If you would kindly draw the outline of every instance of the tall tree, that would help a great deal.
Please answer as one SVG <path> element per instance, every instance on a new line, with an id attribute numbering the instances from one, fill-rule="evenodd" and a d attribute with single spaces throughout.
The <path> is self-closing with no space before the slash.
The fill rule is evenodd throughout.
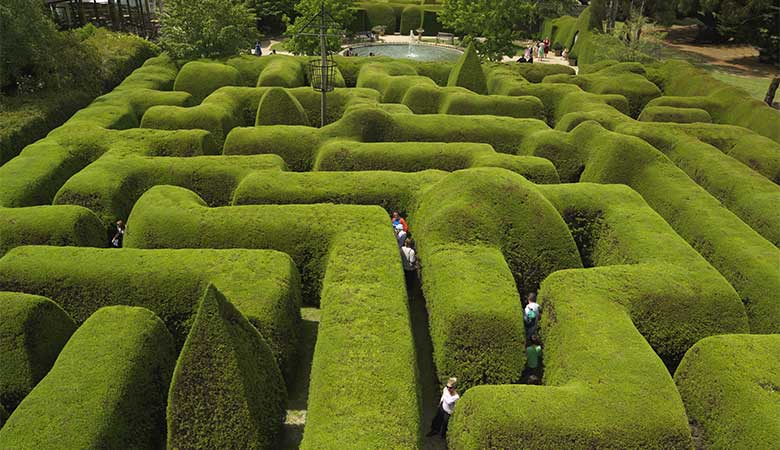
<path id="1" fill-rule="evenodd" d="M 176 58 L 188 59 L 204 57 L 208 58 L 235 55 L 242 49 L 250 49 L 259 36 L 255 27 L 255 16 L 253 11 L 243 3 L 227 0 L 166 0 L 161 20 L 160 39 L 161 46 Z"/>
<path id="2" fill-rule="evenodd" d="M 775 0 L 677 0 L 676 4 L 679 12 L 686 15 L 695 15 L 704 25 L 699 36 L 700 40 L 707 41 L 718 41 L 733 40 L 737 42 L 749 43 L 759 47 L 762 53 L 762 58 L 775 63 L 780 62 L 780 7 Z"/>
<path id="3" fill-rule="evenodd" d="M 498 60 L 504 55 L 514 55 L 515 49 L 513 42 L 524 34 L 530 35 L 538 18 L 537 6 L 535 1 L 520 0 L 447 0 L 438 17 L 442 24 L 458 33 L 462 37 L 471 37 L 480 55 L 493 60 Z"/>
<path id="4" fill-rule="evenodd" d="M 304 29 L 320 11 L 322 0 L 300 0 L 294 7 L 299 16 L 293 22 L 287 17 L 287 30 L 285 34 L 290 38 L 286 43 L 287 49 L 296 54 L 315 55 L 320 53 L 320 45 L 319 38 L 314 36 L 303 36 L 299 34 L 317 32 Z M 353 0 L 324 0 L 325 10 L 329 13 L 328 21 L 331 25 L 326 32 L 330 35 L 327 40 L 328 50 L 334 52 L 340 49 L 341 41 L 339 37 L 350 24 L 354 15 Z M 320 22 L 316 19 L 311 25 L 318 27 Z M 334 20 L 338 25 L 332 24 Z"/>

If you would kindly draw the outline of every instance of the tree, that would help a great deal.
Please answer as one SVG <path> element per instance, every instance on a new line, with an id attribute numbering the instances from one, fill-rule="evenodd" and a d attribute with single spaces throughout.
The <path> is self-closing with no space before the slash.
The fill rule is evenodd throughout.
<path id="1" fill-rule="evenodd" d="M 97 82 L 95 70 L 98 65 L 96 55 L 83 45 L 78 34 L 69 32 L 58 32 L 55 25 L 45 11 L 43 2 L 26 0 L 3 0 L 0 4 L 0 91 L 11 94 L 29 92 L 49 88 L 58 88 L 66 85 L 84 87 Z"/>
<path id="2" fill-rule="evenodd" d="M 513 42 L 524 34 L 530 34 L 537 19 L 537 11 L 536 2 L 524 0 L 447 0 L 438 17 L 439 21 L 445 26 L 453 30 L 461 36 L 471 37 L 480 55 L 492 60 L 500 60 L 502 56 L 506 54 L 512 55 L 516 52 Z"/>
<path id="3" fill-rule="evenodd" d="M 160 41 L 161 46 L 176 58 L 189 59 L 205 57 L 209 58 L 234 55 L 242 49 L 250 49 L 259 35 L 256 30 L 254 12 L 244 4 L 229 0 L 166 0 L 161 18 Z"/>
<path id="4" fill-rule="evenodd" d="M 319 38 L 314 36 L 302 36 L 298 33 L 313 33 L 313 29 L 304 30 L 311 19 L 320 13 L 321 0 L 300 0 L 294 8 L 299 15 L 292 23 L 290 19 L 286 17 L 287 29 L 285 33 L 289 38 L 286 44 L 287 49 L 296 54 L 315 55 L 320 54 L 320 45 Z M 338 22 L 338 27 L 330 26 L 327 31 L 328 36 L 327 43 L 328 50 L 334 52 L 339 50 L 341 45 L 340 36 L 352 21 L 354 13 L 352 0 L 324 0 L 325 9 L 330 15 L 328 22 Z M 319 19 L 309 25 L 319 26 Z"/>
<path id="5" fill-rule="evenodd" d="M 265 31 L 271 31 L 275 32 L 282 31 L 285 25 L 283 19 L 285 16 L 290 17 L 298 16 L 295 10 L 295 0 L 247 0 L 247 5 L 251 7 L 255 12 L 258 20 L 258 26 Z"/>
<path id="6" fill-rule="evenodd" d="M 677 10 L 683 14 L 697 17 L 703 24 L 699 33 L 698 40 L 714 42 L 732 40 L 756 45 L 760 49 L 762 59 L 768 62 L 780 63 L 780 7 L 775 0 L 676 0 Z"/>

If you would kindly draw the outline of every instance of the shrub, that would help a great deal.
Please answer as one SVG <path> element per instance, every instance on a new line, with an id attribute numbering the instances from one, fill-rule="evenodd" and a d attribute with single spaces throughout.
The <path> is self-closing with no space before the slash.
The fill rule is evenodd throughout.
<path id="1" fill-rule="evenodd" d="M 423 20 L 423 7 L 415 5 L 411 5 L 403 8 L 400 19 L 400 35 L 408 35 L 412 31 L 422 28 Z"/>
<path id="2" fill-rule="evenodd" d="M 124 306 L 112 306 L 97 311 L 75 332 L 64 348 L 50 372 L 22 402 L 0 432 L 0 445 L 7 448 L 20 448 L 157 447 L 164 446 L 166 393 L 175 359 L 173 340 L 160 319 L 147 309 Z"/>
<path id="3" fill-rule="evenodd" d="M 91 313 L 104 306 L 120 304 L 146 307 L 161 317 L 173 335 L 178 347 L 182 345 L 191 324 L 195 303 L 209 282 L 214 283 L 266 338 L 283 372 L 288 373 L 295 352 L 298 336 L 300 293 L 298 274 L 288 257 L 275 252 L 236 250 L 166 250 L 146 251 L 126 248 L 122 250 L 32 246 L 15 248 L 0 260 L 0 289 L 28 292 L 49 297 L 71 315 L 77 323 L 84 321 Z"/>
<path id="4" fill-rule="evenodd" d="M 270 88 L 263 96 L 258 107 L 255 125 L 301 125 L 308 126 L 309 122 L 303 107 L 297 99 L 290 94 L 287 90 L 280 88 Z"/>
<path id="5" fill-rule="evenodd" d="M 396 32 L 396 13 L 392 7 L 385 3 L 365 3 L 360 6 L 365 9 L 368 21 L 368 25 L 372 28 L 379 26 L 385 27 L 385 34 L 392 34 Z"/>
<path id="6" fill-rule="evenodd" d="M 234 68 L 224 64 L 208 62 L 192 61 L 183 66 L 176 77 L 173 89 L 176 91 L 185 91 L 191 93 L 196 104 L 200 103 L 211 93 L 220 87 L 240 84 L 240 73 Z"/>
<path id="7" fill-rule="evenodd" d="M 47 298 L 14 292 L 0 292 L 0 351 L 0 404 L 12 412 L 19 403 L 48 372 L 54 363 L 62 348 L 75 330 L 76 326 L 71 318 L 58 306 Z"/>
<path id="8" fill-rule="evenodd" d="M 675 373 L 674 378 L 685 405 L 689 420 L 697 424 L 701 433 L 702 445 L 717 448 L 765 448 L 772 447 L 780 434 L 780 426 L 776 419 L 780 413 L 780 404 L 777 399 L 777 390 L 780 385 L 780 335 L 756 335 L 732 334 L 709 337 L 702 340 L 689 350 Z"/>
<path id="9" fill-rule="evenodd" d="M 111 151 L 68 180 L 60 189 L 54 199 L 54 204 L 85 206 L 97 214 L 106 228 L 113 229 L 116 218 L 127 218 L 137 199 L 152 186 L 160 184 L 179 185 L 196 191 L 212 206 L 226 205 L 230 203 L 234 189 L 247 174 L 257 170 L 284 169 L 286 165 L 278 155 L 233 156 L 150 157 Z"/>
<path id="10" fill-rule="evenodd" d="M 269 62 L 260 73 L 257 79 L 256 86 L 276 86 L 292 88 L 306 85 L 304 74 L 304 68 L 302 64 L 298 59 L 284 55 L 271 55 L 266 57 Z"/>
<path id="11" fill-rule="evenodd" d="M 421 194 L 414 224 L 422 266 L 423 287 L 430 316 L 430 326 L 435 365 L 440 376 L 457 375 L 461 388 L 467 388 L 480 384 L 500 384 L 518 382 L 525 360 L 522 306 L 517 297 L 536 290 L 542 279 L 556 270 L 582 266 L 575 245 L 565 224 L 552 206 L 523 178 L 506 170 L 482 168 L 455 172 Z"/>
<path id="12" fill-rule="evenodd" d="M 487 94 L 487 88 L 485 76 L 477 54 L 472 43 L 467 49 L 453 68 L 450 74 L 447 85 L 464 87 L 479 94 Z"/>
<path id="13" fill-rule="evenodd" d="M 679 108 L 663 106 L 646 106 L 638 118 L 639 121 L 656 122 L 691 123 L 711 123 L 712 120 L 709 113 L 705 110 L 697 108 Z"/>
<path id="14" fill-rule="evenodd" d="M 202 297 L 193 323 L 178 359 L 169 390 L 167 412 L 168 448 L 193 448 L 235 446 L 248 449 L 271 448 L 284 420 L 286 397 L 284 381 L 265 340 L 240 312 L 234 308 L 213 285 L 209 285 Z"/>
<path id="15" fill-rule="evenodd" d="M 151 247 L 211 247 L 275 248 L 291 255 L 301 269 L 304 285 L 304 297 L 310 304 L 318 300 L 324 313 L 318 329 L 317 354 L 312 366 L 304 448 L 331 447 L 350 435 L 356 447 L 405 448 L 419 445 L 419 393 L 416 387 L 415 353 L 397 243 L 388 229 L 387 213 L 377 206 L 329 205 L 274 205 L 209 208 L 192 192 L 169 186 L 158 186 L 151 189 L 137 202 L 129 221 L 132 225 L 125 239 L 128 246 Z M 379 404 L 373 401 L 378 395 L 385 400 Z"/>
<path id="16" fill-rule="evenodd" d="M 776 294 L 780 288 L 780 277 L 772 262 L 780 259 L 780 250 L 764 239 L 699 186 L 657 150 L 641 139 L 609 132 L 592 122 L 580 125 L 571 132 L 574 139 L 591 151 L 580 181 L 627 184 L 633 188 L 671 224 L 673 228 L 707 259 L 734 286 L 745 304 L 752 332 L 772 332 L 780 322 L 774 319 L 780 314 Z"/>
<path id="17" fill-rule="evenodd" d="M 59 206 L 38 206 L 22 208 L 0 208 L 0 256 L 17 246 L 26 245 L 66 245 L 82 247 L 104 247 L 106 243 L 103 237 L 102 225 L 99 218 L 90 210 L 79 206 L 63 205 Z"/>
<path id="18" fill-rule="evenodd" d="M 230 133 L 225 141 L 224 150 L 224 155 L 275 154 L 281 156 L 288 167 L 295 171 L 306 171 L 311 169 L 318 148 L 320 144 L 320 134 L 318 129 L 304 126 L 293 126 L 278 125 L 271 127 L 234 128 Z"/>

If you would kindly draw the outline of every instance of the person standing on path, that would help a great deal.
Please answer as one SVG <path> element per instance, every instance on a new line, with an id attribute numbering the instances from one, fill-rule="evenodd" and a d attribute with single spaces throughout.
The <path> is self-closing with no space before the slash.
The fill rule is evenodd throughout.
<path id="1" fill-rule="evenodd" d="M 416 277 L 418 266 L 418 260 L 413 245 L 414 244 L 411 238 L 406 238 L 401 251 L 403 266 L 407 287 L 410 287 Z"/>
<path id="2" fill-rule="evenodd" d="M 541 368 L 542 348 L 538 336 L 535 334 L 530 337 L 530 343 L 526 349 L 527 362 L 526 367 L 525 380 L 531 380 L 531 376 L 536 378 L 534 379 L 541 380 Z"/>
<path id="3" fill-rule="evenodd" d="M 431 429 L 427 434 L 427 436 L 432 436 L 438 433 L 443 438 L 445 439 L 449 420 L 454 410 L 455 404 L 459 399 L 460 397 L 456 389 L 457 378 L 451 376 L 443 390 L 436 415 L 432 422 Z"/>
<path id="4" fill-rule="evenodd" d="M 117 248 L 121 248 L 123 243 L 123 238 L 125 233 L 126 227 L 122 220 L 117 220 L 116 225 L 116 232 L 111 241 L 112 247 Z"/>

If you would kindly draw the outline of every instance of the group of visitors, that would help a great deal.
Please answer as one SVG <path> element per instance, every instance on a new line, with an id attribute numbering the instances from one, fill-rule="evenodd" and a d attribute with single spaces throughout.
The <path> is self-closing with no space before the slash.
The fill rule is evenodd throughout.
<path id="1" fill-rule="evenodd" d="M 522 63 L 533 63 L 535 57 L 537 60 L 545 60 L 550 51 L 550 41 L 548 37 L 542 41 L 534 43 L 525 49 L 524 54 L 515 62 Z M 563 49 L 561 56 L 565 59 L 568 55 L 568 49 Z"/>
<path id="2" fill-rule="evenodd" d="M 528 293 L 527 300 L 523 313 L 523 318 L 527 345 L 526 350 L 526 366 L 521 379 L 528 384 L 540 384 L 541 380 L 542 348 L 538 335 L 539 325 L 541 318 L 541 307 L 536 301 L 536 293 Z"/>
<path id="3" fill-rule="evenodd" d="M 400 250 L 404 272 L 408 286 L 414 281 L 419 265 L 419 263 L 414 246 L 414 242 L 410 236 L 408 224 L 398 211 L 393 211 L 391 218 L 392 227 Z"/>

